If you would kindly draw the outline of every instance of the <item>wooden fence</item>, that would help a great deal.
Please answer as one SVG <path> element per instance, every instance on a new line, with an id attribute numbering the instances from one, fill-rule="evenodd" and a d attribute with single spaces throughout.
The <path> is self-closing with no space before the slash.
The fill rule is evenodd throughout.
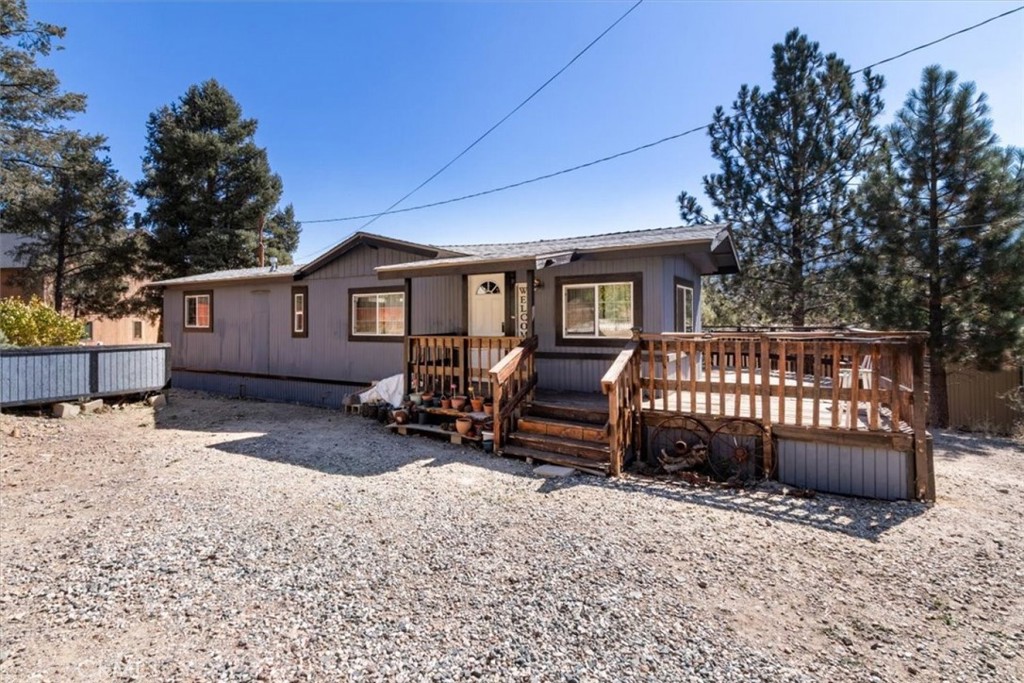
<path id="1" fill-rule="evenodd" d="M 0 406 L 6 407 L 44 404 L 84 398 L 121 395 L 158 391 L 165 387 L 170 378 L 170 344 L 143 345 L 22 348 L 0 350 Z"/>
<path id="2" fill-rule="evenodd" d="M 949 425 L 974 431 L 987 431 L 1001 433 L 1011 433 L 1017 420 L 1024 420 L 1024 415 L 1017 413 L 1007 396 L 1024 386 L 1024 367 L 1009 367 L 995 372 L 984 372 L 967 367 L 953 366 L 947 370 L 947 393 L 949 405 Z"/>

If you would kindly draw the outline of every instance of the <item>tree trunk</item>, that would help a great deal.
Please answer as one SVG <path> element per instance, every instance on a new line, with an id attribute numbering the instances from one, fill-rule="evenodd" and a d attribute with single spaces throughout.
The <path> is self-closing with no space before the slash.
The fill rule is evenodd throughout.
<path id="1" fill-rule="evenodd" d="M 67 266 L 66 250 L 67 244 L 67 228 L 66 223 L 62 221 L 59 230 L 59 238 L 56 247 L 56 261 L 54 273 L 54 309 L 59 313 L 63 313 L 64 297 L 64 283 Z"/>
<path id="2" fill-rule="evenodd" d="M 944 361 L 933 356 L 930 363 L 929 382 L 929 409 L 928 422 L 929 426 L 945 428 L 949 426 L 949 413 L 947 383 L 947 372 Z"/>

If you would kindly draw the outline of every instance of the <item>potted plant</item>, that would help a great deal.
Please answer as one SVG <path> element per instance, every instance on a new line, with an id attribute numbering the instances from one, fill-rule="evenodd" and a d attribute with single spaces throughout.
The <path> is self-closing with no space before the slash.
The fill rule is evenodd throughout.
<path id="1" fill-rule="evenodd" d="M 452 406 L 452 401 L 450 397 L 446 394 L 441 396 L 440 401 L 440 407 L 444 409 L 450 409 Z"/>
<path id="2" fill-rule="evenodd" d="M 472 412 L 481 412 L 483 409 L 483 398 L 475 395 L 472 387 L 470 387 L 469 392 L 469 398 L 472 408 Z"/>

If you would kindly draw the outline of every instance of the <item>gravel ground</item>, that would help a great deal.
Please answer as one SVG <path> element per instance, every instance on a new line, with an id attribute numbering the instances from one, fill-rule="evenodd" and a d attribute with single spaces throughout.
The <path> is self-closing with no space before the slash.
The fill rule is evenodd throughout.
<path id="1" fill-rule="evenodd" d="M 0 521 L 0 677 L 4 680 L 550 680 L 583 681 L 1024 680 L 1024 452 L 1011 442 L 943 434 L 935 437 L 939 504 L 883 503 L 821 495 L 809 500 L 782 495 L 778 486 L 751 492 L 704 490 L 638 478 L 542 480 L 525 464 L 422 438 L 395 436 L 370 421 L 319 409 L 224 399 L 178 390 L 158 412 L 138 404 L 63 421 L 28 415 L 1 415 Z"/>

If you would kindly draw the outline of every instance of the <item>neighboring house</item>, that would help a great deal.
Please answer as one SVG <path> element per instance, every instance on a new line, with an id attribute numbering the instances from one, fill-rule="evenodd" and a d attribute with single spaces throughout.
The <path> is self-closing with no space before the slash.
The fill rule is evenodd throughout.
<path id="1" fill-rule="evenodd" d="M 0 298 L 6 298 L 13 297 L 28 301 L 33 295 L 43 297 L 43 286 L 28 286 L 23 281 L 25 269 L 16 257 L 17 249 L 29 239 L 27 236 L 11 233 L 0 233 Z"/>
<path id="2" fill-rule="evenodd" d="M 132 316 L 121 318 L 108 318 L 92 315 L 78 318 L 85 324 L 85 333 L 84 344 L 119 345 L 156 343 L 159 337 L 159 324 L 142 316 Z M 44 300 L 52 299 L 52 291 L 45 285 L 26 286 L 22 282 L 25 271 L 24 265 L 16 259 L 16 249 L 31 237 L 10 233 L 0 233 L 0 298 L 16 297 L 28 302 L 34 295 Z M 134 294 L 145 284 L 134 283 L 130 286 L 129 294 Z"/>
<path id="3" fill-rule="evenodd" d="M 449 344 L 454 336 L 473 339 L 461 359 L 457 350 L 441 362 L 467 367 L 472 359 L 484 374 L 518 338 L 537 335 L 537 376 L 540 389 L 600 392 L 600 379 L 637 326 L 649 332 L 700 330 L 701 276 L 737 272 L 737 259 L 731 235 L 723 225 L 664 228 L 520 243 L 438 247 L 407 242 L 367 233 L 355 234 L 309 264 L 216 272 L 154 283 L 163 287 L 164 340 L 171 343 L 175 385 L 246 395 L 333 405 L 357 387 L 406 370 L 414 344 Z"/>

